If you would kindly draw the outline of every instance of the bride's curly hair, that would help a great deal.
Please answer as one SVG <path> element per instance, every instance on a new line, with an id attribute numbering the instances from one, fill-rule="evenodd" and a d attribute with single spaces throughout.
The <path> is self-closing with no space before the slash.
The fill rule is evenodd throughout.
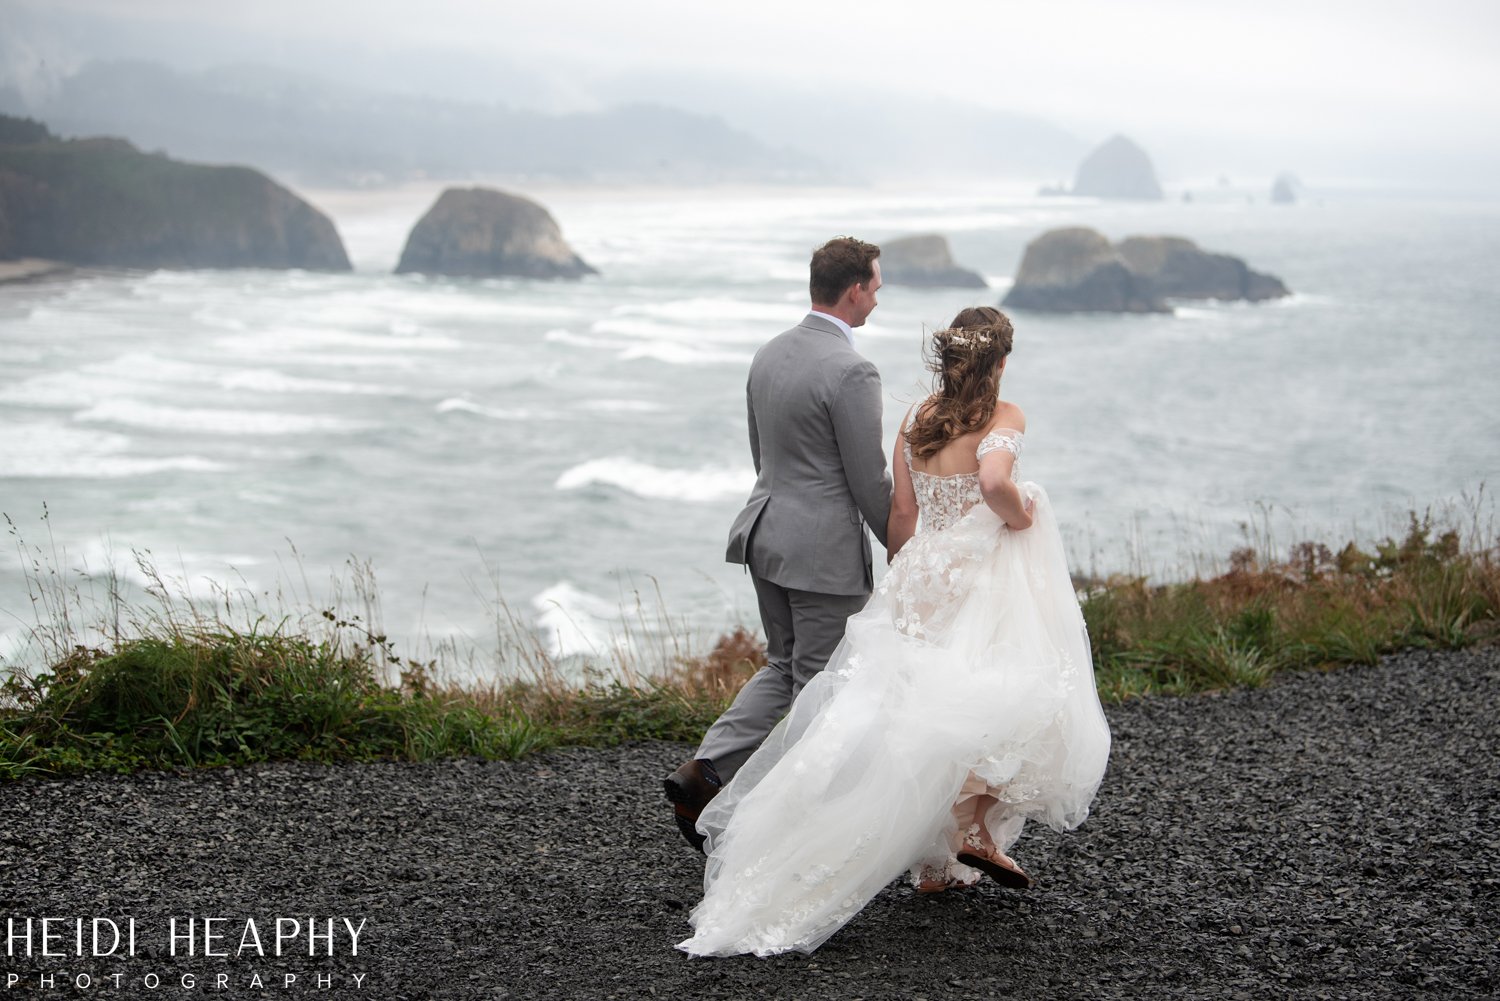
<path id="1" fill-rule="evenodd" d="M 958 313 L 949 327 L 933 332 L 926 355 L 929 369 L 937 376 L 938 385 L 931 401 L 919 409 L 905 435 L 915 456 L 926 457 L 934 454 L 956 437 L 984 429 L 993 417 L 998 399 L 999 365 L 1012 349 L 1013 327 L 1009 318 L 993 306 L 969 307 Z"/>

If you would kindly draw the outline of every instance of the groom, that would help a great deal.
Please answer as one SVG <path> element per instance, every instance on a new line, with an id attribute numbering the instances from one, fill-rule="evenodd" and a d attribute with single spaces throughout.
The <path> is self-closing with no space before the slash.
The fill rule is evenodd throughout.
<path id="1" fill-rule="evenodd" d="M 696 831 L 697 816 L 783 717 L 803 685 L 822 669 L 843 637 L 846 618 L 863 607 L 872 591 L 872 567 L 866 525 L 884 545 L 892 488 L 882 444 L 882 389 L 877 369 L 856 351 L 853 332 L 875 308 L 881 283 L 878 246 L 841 236 L 815 250 L 810 266 L 811 311 L 800 324 L 769 341 L 754 356 L 747 383 L 749 442 L 757 477 L 748 502 L 731 527 L 726 560 L 749 566 L 767 641 L 768 664 L 748 681 L 728 710 L 708 729 L 693 759 L 680 766 L 664 783 L 680 831 L 701 852 L 705 838 Z"/>

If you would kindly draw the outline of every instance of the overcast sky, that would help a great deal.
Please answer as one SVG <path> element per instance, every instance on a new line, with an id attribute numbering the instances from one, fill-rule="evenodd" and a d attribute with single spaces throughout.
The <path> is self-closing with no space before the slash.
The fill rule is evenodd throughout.
<path id="1" fill-rule="evenodd" d="M 701 109 L 714 87 L 767 85 L 816 93 L 938 96 L 1046 118 L 1093 142 L 1117 130 L 1168 140 L 1233 133 L 1242 142 L 1345 146 L 1356 152 L 1420 146 L 1494 165 L 1500 162 L 1500 7 L 1498 0 L 1326 0 L 1258 0 L 1230 4 L 1199 0 L 911 0 L 907 1 L 765 0 L 741 4 L 655 0 L 255 0 L 0 0 L 5 27 L 0 49 L 6 81 L 63 71 L 88 57 L 138 55 L 192 68 L 235 59 L 362 77 L 354 82 L 564 110 L 598 106 L 631 94 L 632 81 L 645 77 L 681 86 L 682 105 Z"/>

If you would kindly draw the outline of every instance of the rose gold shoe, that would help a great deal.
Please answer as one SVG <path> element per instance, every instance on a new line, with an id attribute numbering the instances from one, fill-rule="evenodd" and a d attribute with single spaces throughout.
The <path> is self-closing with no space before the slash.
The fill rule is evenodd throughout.
<path id="1" fill-rule="evenodd" d="M 951 873 L 949 866 L 940 867 L 924 865 L 920 871 L 920 876 L 915 888 L 918 894 L 927 895 L 938 893 L 953 889 L 966 889 L 974 886 L 977 882 L 977 878 L 967 881 Z"/>
<path id="2" fill-rule="evenodd" d="M 959 862 L 979 870 L 1003 886 L 1023 890 L 1033 885 L 1033 881 L 1014 860 L 993 845 L 985 845 L 980 842 L 974 831 L 965 836 L 963 846 L 957 856 Z"/>

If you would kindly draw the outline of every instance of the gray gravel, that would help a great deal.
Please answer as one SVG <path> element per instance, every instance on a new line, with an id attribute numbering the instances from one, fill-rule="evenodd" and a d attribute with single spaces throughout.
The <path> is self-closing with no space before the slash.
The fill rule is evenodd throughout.
<path id="1" fill-rule="evenodd" d="M 701 861 L 677 836 L 658 783 L 692 748 L 664 743 L 559 752 L 511 764 L 468 760 L 347 766 L 280 764 L 198 773 L 150 773 L 0 784 L 0 916 L 68 918 L 57 947 L 71 949 L 74 917 L 136 918 L 138 955 L 121 959 L 0 957 L 0 989 L 11 972 L 24 978 L 2 996 L 71 996 L 70 977 L 91 972 L 94 997 L 650 998 L 1346 998 L 1494 996 L 1500 992 L 1499 649 L 1454 653 L 1407 652 L 1369 668 L 1286 676 L 1264 689 L 1182 699 L 1156 698 L 1108 708 L 1116 746 L 1090 822 L 1071 835 L 1030 828 L 1013 852 L 1041 884 L 1024 894 L 992 886 L 924 898 L 895 883 L 814 955 L 691 961 L 673 948 L 700 893 Z M 333 956 L 271 955 L 276 917 L 366 920 L 357 957 L 339 935 Z M 238 947 L 247 917 L 255 919 L 268 956 L 167 956 L 167 919 L 223 917 L 221 949 Z M 37 969 L 56 974 L 54 990 L 39 987 Z M 191 992 L 173 986 L 183 972 L 198 978 Z"/>

